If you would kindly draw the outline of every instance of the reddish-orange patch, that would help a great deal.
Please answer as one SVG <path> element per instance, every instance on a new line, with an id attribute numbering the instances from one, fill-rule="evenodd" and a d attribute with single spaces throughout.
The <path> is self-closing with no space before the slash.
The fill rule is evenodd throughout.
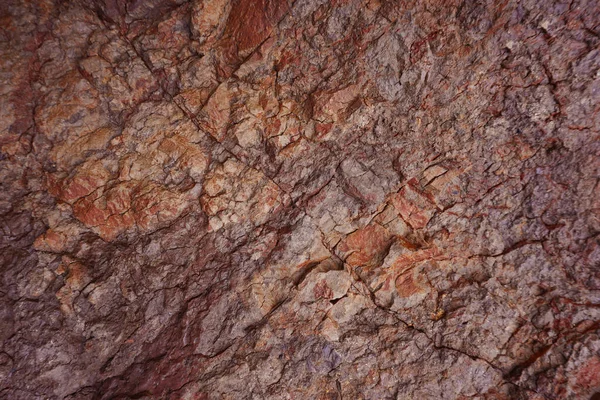
<path id="1" fill-rule="evenodd" d="M 420 283 L 416 281 L 412 271 L 407 272 L 407 273 L 400 275 L 396 278 L 395 285 L 397 292 L 400 297 L 406 298 L 419 293 L 423 293 L 425 291 L 423 287 Z"/>
<path id="2" fill-rule="evenodd" d="M 378 224 L 372 224 L 356 231 L 349 235 L 344 242 L 341 243 L 339 249 L 344 253 L 352 252 L 346 260 L 349 265 L 354 266 L 373 266 L 382 261 L 380 257 L 389 246 L 392 239 L 392 235 L 385 228 Z"/>
<path id="3" fill-rule="evenodd" d="M 97 226 L 103 223 L 109 215 L 104 209 L 99 208 L 95 201 L 92 199 L 87 198 L 83 198 L 73 206 L 73 212 L 75 217 L 83 223 L 88 226 Z"/>
<path id="4" fill-rule="evenodd" d="M 41 235 L 36 239 L 34 243 L 34 247 L 36 250 L 54 252 L 59 253 L 65 250 L 67 239 L 65 235 L 52 229 L 48 229 L 45 233 Z"/>
<path id="5" fill-rule="evenodd" d="M 238 65 L 247 55 L 251 51 L 262 43 L 270 34 L 273 28 L 288 10 L 287 2 L 275 0 L 241 0 L 234 3 L 227 22 L 222 45 L 226 52 L 227 63 L 233 66 Z M 227 77 L 233 70 L 224 71 Z"/>
<path id="6" fill-rule="evenodd" d="M 410 185 L 406 185 L 398 193 L 392 196 L 391 201 L 393 205 L 402 218 L 412 227 L 415 229 L 420 229 L 425 227 L 435 212 L 435 205 L 430 201 L 426 195 L 418 191 Z"/>
<path id="7" fill-rule="evenodd" d="M 391 270 L 400 272 L 404 270 L 409 266 L 414 264 L 428 260 L 432 260 L 437 261 L 442 260 L 446 258 L 438 248 L 434 247 L 402 255 L 395 260 L 391 266 Z"/>
<path id="8" fill-rule="evenodd" d="M 316 137 L 321 138 L 328 134 L 331 130 L 334 124 L 330 123 L 318 123 L 315 125 Z"/>

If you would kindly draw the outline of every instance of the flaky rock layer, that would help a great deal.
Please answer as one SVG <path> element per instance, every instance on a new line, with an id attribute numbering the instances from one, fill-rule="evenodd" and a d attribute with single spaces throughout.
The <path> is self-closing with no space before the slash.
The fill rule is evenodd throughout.
<path id="1" fill-rule="evenodd" d="M 151 399 L 597 399 L 600 395 L 600 185 L 600 4 L 593 0 L 554 1 L 224 0 L 125 0 L 35 1 L 4 0 L 0 14 L 0 399 Z"/>

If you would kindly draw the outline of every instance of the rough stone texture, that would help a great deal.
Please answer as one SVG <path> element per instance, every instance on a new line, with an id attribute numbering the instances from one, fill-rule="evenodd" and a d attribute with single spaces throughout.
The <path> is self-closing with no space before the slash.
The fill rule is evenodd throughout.
<path id="1" fill-rule="evenodd" d="M 230 399 L 598 399 L 600 390 L 600 5 L 597 1 L 287 0 L 125 0 L 37 1 L 3 0 L 0 15 L 0 399 L 106 399 L 111 398 Z"/>

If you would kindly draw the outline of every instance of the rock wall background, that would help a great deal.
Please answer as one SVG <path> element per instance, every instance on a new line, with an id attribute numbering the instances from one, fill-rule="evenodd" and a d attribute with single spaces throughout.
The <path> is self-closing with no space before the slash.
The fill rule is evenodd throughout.
<path id="1" fill-rule="evenodd" d="M 269 0 L 29 1 L 5 0 L 0 8 L 0 398 L 11 399 L 181 398 L 188 399 L 597 399 L 600 388 L 600 249 L 599 245 L 600 5 L 597 1 L 505 1 Z"/>

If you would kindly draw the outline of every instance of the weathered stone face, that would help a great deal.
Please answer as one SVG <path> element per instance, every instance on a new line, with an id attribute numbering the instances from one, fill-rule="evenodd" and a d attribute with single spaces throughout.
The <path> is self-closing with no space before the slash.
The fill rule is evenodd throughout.
<path id="1" fill-rule="evenodd" d="M 75 2 L 5 0 L 0 14 L 0 399 L 182 398 L 187 399 L 597 399 L 600 392 L 600 140 L 600 4 L 596 1 L 559 1 L 217 0 L 83 0 Z"/>

